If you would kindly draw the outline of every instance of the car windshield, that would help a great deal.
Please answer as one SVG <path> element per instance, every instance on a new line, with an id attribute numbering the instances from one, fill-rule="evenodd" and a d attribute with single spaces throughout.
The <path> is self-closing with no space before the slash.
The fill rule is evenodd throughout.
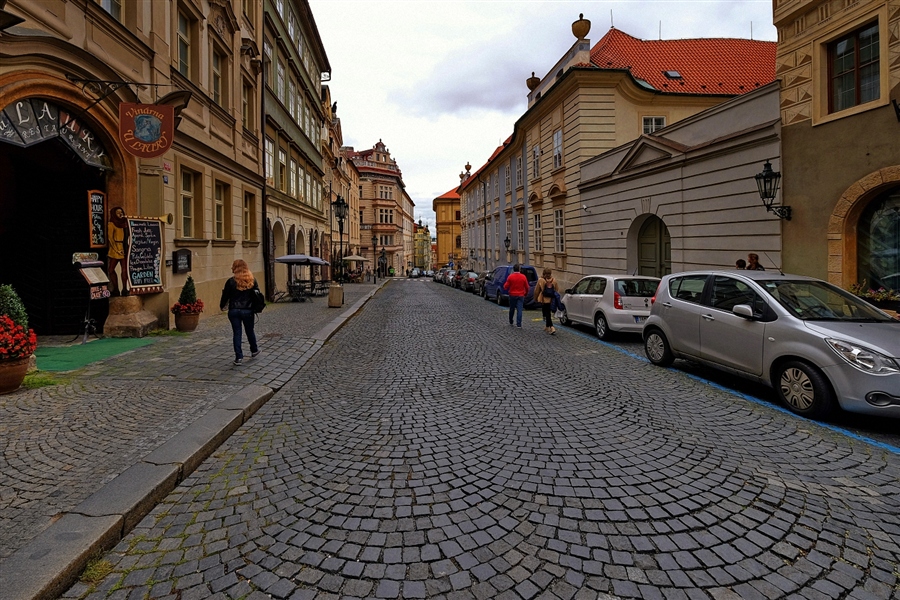
<path id="1" fill-rule="evenodd" d="M 630 297 L 654 297 L 659 282 L 657 280 L 643 279 L 620 279 L 615 281 L 615 289 L 620 295 Z"/>
<path id="2" fill-rule="evenodd" d="M 758 282 L 775 300 L 796 317 L 803 320 L 885 322 L 892 321 L 892 318 L 848 292 L 822 281 L 810 280 L 780 280 L 762 280 Z"/>

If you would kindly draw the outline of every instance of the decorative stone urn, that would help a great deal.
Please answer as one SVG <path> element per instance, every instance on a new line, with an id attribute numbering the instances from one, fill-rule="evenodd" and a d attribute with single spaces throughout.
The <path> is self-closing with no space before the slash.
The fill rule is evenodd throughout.
<path id="1" fill-rule="evenodd" d="M 197 328 L 200 317 L 200 313 L 175 313 L 174 318 L 176 330 L 183 332 L 192 332 Z"/>
<path id="2" fill-rule="evenodd" d="M 540 83 L 540 78 L 536 77 L 534 72 L 532 72 L 532 76 L 526 80 L 526 84 L 530 91 L 533 91 Z"/>
<path id="3" fill-rule="evenodd" d="M 575 37 L 580 40 L 586 38 L 586 37 L 590 31 L 591 25 L 591 21 L 583 18 L 583 14 L 579 14 L 579 19 L 572 24 L 572 32 Z"/>

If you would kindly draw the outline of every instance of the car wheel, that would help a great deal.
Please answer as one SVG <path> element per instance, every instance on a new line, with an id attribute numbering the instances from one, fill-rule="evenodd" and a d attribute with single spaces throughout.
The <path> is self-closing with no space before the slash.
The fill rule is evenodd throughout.
<path id="1" fill-rule="evenodd" d="M 563 309 L 563 313 L 559 320 L 561 325 L 568 326 L 572 325 L 572 321 L 568 318 L 567 311 Z"/>
<path id="2" fill-rule="evenodd" d="M 598 338 L 602 340 L 605 340 L 609 338 L 611 333 L 607 322 L 603 313 L 598 313 L 595 317 L 594 323 L 595 327 L 595 331 Z"/>
<path id="3" fill-rule="evenodd" d="M 502 297 L 499 291 L 498 289 L 495 300 L 497 305 L 500 306 L 502 306 Z"/>
<path id="4" fill-rule="evenodd" d="M 658 366 L 667 367 L 671 365 L 674 361 L 674 357 L 669 344 L 664 334 L 659 329 L 652 329 L 646 336 L 645 341 L 645 353 L 650 362 Z"/>
<path id="5" fill-rule="evenodd" d="M 773 383 L 779 397 L 786 406 L 793 412 L 800 415 L 816 419 L 823 419 L 833 412 L 835 405 L 835 398 L 830 386 L 824 375 L 815 367 L 807 363 L 799 361 L 790 361 L 780 366 L 777 371 Z"/>

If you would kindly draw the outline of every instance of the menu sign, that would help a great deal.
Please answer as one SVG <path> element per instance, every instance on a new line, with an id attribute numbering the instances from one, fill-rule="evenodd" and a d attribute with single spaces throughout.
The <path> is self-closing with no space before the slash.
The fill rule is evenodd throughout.
<path id="1" fill-rule="evenodd" d="M 162 225 L 161 221 L 154 219 L 128 218 L 130 237 L 126 259 L 127 263 L 130 282 L 130 292 L 136 295 L 163 292 L 162 279 Z"/>
<path id="2" fill-rule="evenodd" d="M 102 191 L 96 190 L 89 190 L 88 195 L 90 222 L 90 247 L 95 248 L 105 247 L 107 243 L 106 238 L 106 228 L 105 195 Z"/>

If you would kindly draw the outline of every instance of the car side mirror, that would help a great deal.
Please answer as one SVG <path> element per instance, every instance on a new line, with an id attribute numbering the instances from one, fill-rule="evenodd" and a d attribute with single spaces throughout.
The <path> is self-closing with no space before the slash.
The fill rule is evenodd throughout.
<path id="1" fill-rule="evenodd" d="M 733 313 L 739 316 L 749 319 L 753 319 L 753 310 L 751 306 L 746 304 L 738 304 L 733 307 Z"/>

